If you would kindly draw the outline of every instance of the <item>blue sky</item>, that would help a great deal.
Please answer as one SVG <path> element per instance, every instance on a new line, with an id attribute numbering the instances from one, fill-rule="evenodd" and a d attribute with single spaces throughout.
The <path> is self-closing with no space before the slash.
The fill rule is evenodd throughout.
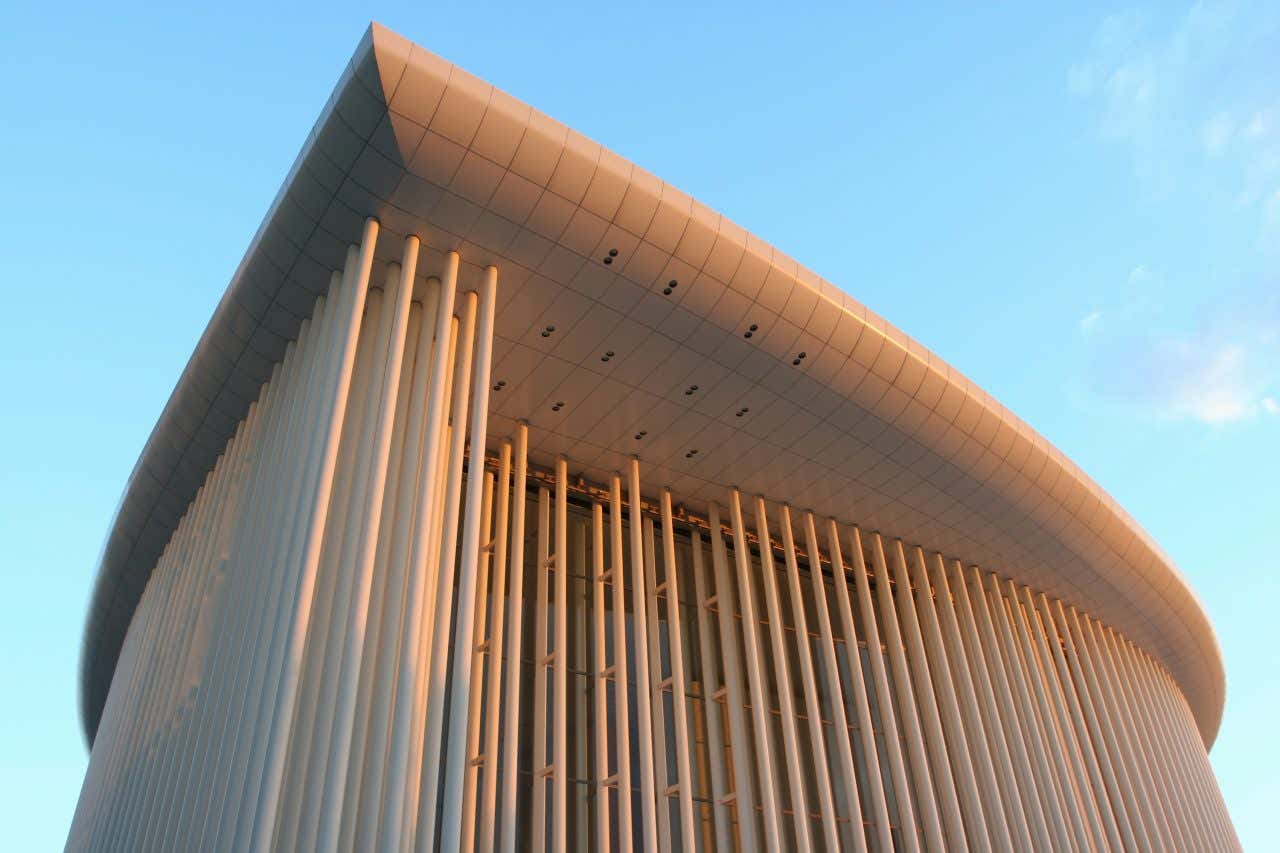
<path id="1" fill-rule="evenodd" d="M 841 286 L 967 373 L 1079 462 L 1163 544 L 1204 600 L 1226 653 L 1229 701 L 1212 759 L 1246 848 L 1274 840 L 1280 752 L 1276 737 L 1280 500 L 1280 8 L 1261 3 L 1141 5 L 1077 3 L 1064 10 L 761 5 L 459 4 L 207 4 L 204 12 L 159 12 L 127 3 L 34 5 L 18 0 L 0 34 L 0 217 L 0 580 L 0 682 L 9 686 L 0 720 L 0 820 L 15 850 L 61 847 L 87 759 L 75 710 L 81 628 L 99 548 L 129 471 L 242 252 L 366 24 L 373 17 L 591 136 L 728 215 Z"/>

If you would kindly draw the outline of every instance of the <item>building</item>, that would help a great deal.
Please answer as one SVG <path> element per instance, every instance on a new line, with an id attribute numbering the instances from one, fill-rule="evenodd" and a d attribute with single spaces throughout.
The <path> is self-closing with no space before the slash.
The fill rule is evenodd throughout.
<path id="1" fill-rule="evenodd" d="M 1207 759 L 1225 702 L 1222 656 L 1202 606 L 1176 567 L 1124 511 L 1059 451 L 971 382 L 843 292 L 700 203 L 569 129 L 376 24 L 366 33 L 234 276 L 133 471 L 104 551 L 85 633 L 82 714 L 93 753 L 67 844 L 72 850 L 439 849 L 1235 849 L 1238 843 Z"/>

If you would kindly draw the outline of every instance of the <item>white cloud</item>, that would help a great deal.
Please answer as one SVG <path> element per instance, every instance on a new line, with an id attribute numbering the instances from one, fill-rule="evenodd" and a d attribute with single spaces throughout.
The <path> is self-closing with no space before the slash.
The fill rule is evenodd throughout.
<path id="1" fill-rule="evenodd" d="M 1280 102 L 1276 88 L 1276 57 L 1280 55 L 1280 6 L 1258 0 L 1195 3 L 1181 17 L 1160 19 L 1132 10 L 1102 20 L 1084 56 L 1067 70 L 1067 89 L 1096 109 L 1097 132 L 1104 141 L 1127 147 L 1143 189 L 1160 197 L 1190 185 L 1214 187 L 1224 198 L 1234 198 L 1240 206 L 1251 207 L 1280 189 Z"/>
<path id="2" fill-rule="evenodd" d="M 1134 289 L 1133 284 L 1161 280 L 1161 274 L 1141 265 L 1129 273 L 1130 289 L 1119 291 L 1116 303 L 1091 312 L 1080 321 L 1081 332 L 1091 341 L 1089 385 L 1100 400 L 1119 407 L 1139 417 L 1169 422 L 1194 422 L 1217 426 L 1254 419 L 1260 414 L 1280 414 L 1280 290 L 1261 288 L 1231 294 L 1215 293 L 1209 304 L 1191 313 L 1192 320 L 1180 322 L 1163 315 L 1162 301 Z M 1105 326 L 1097 321 L 1104 315 L 1109 318 Z"/>

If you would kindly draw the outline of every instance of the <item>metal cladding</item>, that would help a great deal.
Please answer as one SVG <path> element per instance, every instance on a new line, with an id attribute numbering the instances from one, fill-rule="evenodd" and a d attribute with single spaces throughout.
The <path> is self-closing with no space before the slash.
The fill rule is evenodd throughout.
<path id="1" fill-rule="evenodd" d="M 413 216 L 380 208 L 323 220 L 304 269 L 283 277 L 265 311 L 274 341 L 219 361 L 236 321 L 250 343 L 255 265 L 270 254 L 280 211 L 315 190 L 323 158 L 357 157 L 397 107 L 353 108 L 351 87 L 441 84 L 415 147 L 472 115 L 470 148 L 455 143 L 458 175 L 482 142 L 483 104 L 502 104 L 506 135 L 528 139 L 541 118 L 376 26 L 361 46 L 143 454 L 108 545 L 86 635 L 85 702 L 93 753 L 67 843 L 71 850 L 812 850 L 1232 850 L 1240 847 L 1206 756 L 1221 710 L 1221 662 L 1206 619 L 1173 566 L 1087 478 L 1017 430 L 988 397 L 968 433 L 915 434 L 894 418 L 878 419 L 914 363 L 918 394 L 937 375 L 935 406 L 963 384 L 910 341 L 890 355 L 897 367 L 865 393 L 802 375 L 841 360 L 873 378 L 895 339 L 821 286 L 775 280 L 779 256 L 759 267 L 756 296 L 725 322 L 737 272 L 725 272 L 718 303 L 660 302 L 712 291 L 712 232 L 699 268 L 672 274 L 696 215 L 691 207 L 667 255 L 649 252 L 650 288 L 624 309 L 583 293 L 631 286 L 669 193 L 628 243 L 625 198 L 646 179 L 627 163 L 612 224 L 601 218 L 589 262 L 572 263 L 593 178 L 560 213 L 561 235 L 535 268 L 519 264 L 523 227 L 508 229 L 504 251 L 450 235 L 464 208 Z M 1025 504 L 1009 497 L 1027 461 L 1054 477 Z M 326 133 L 335 116 L 371 128 L 344 153 Z M 569 179 L 554 165 L 531 190 L 533 211 Z M 206 394 L 198 377 L 218 374 L 244 405 Z M 943 496 L 970 487 L 981 469 L 990 481 L 956 510 Z M 778 347 L 798 298 L 808 318 Z M 1005 455 L 965 455 L 977 433 Z M 760 247 L 742 231 L 738 268 Z M 422 162 L 404 171 L 429 195 Z M 857 324 L 852 342 L 835 340 L 844 323 Z M 586 263 L 614 278 L 584 279 Z"/>

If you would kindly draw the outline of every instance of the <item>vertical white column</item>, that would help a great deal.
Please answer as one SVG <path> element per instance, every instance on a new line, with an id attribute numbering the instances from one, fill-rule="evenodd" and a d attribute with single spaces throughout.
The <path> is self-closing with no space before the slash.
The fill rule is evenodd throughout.
<path id="1" fill-rule="evenodd" d="M 286 616 L 279 609 L 288 606 L 284 589 L 289 581 L 288 547 L 303 512 L 298 496 L 306 489 L 307 469 L 313 463 L 314 442 L 305 442 L 300 452 L 282 451 L 280 468 L 270 485 L 271 493 L 266 506 L 270 517 L 247 536 L 244 549 L 236 560 L 262 560 L 269 569 L 256 597 L 251 597 L 246 625 L 246 640 L 231 671 L 232 695 L 217 746 L 218 766 L 227 768 L 213 773 L 213 792 L 200 834 L 212 849 L 233 844 L 238 825 L 243 833 L 251 830 L 244 825 L 253 823 L 252 807 L 242 807 L 244 789 L 262 781 L 250 765 L 255 753 L 262 753 L 257 724 L 270 725 L 266 703 L 273 703 L 278 680 L 268 676 L 278 658 L 275 653 Z M 299 399 L 290 414 L 283 441 L 288 449 L 320 416 L 319 409 L 329 390 L 327 376 L 334 361 L 334 343 L 343 310 L 344 294 L 350 292 L 359 250 L 349 246 L 344 270 L 331 286 L 323 320 L 315 325 L 315 344 L 300 375 Z"/>
<path id="2" fill-rule="evenodd" d="M 628 465 L 628 483 L 631 563 L 633 574 L 633 620 L 635 627 L 635 646 L 639 756 L 643 834 L 646 851 L 657 850 L 658 838 L 658 822 L 654 764 L 654 733 L 651 703 L 646 699 L 640 699 L 639 692 L 651 682 L 650 670 L 651 666 L 647 636 L 648 617 L 645 599 L 645 573 L 642 533 L 642 522 L 639 461 L 634 457 Z"/>
<path id="3" fill-rule="evenodd" d="M 551 542 L 550 494 L 545 487 L 540 487 L 538 494 L 538 523 L 536 557 L 535 628 L 533 673 L 534 683 L 534 717 L 532 759 L 531 849 L 536 853 L 546 850 L 547 779 L 555 771 L 547 752 L 547 709 L 549 689 L 547 671 L 551 656 L 548 637 L 548 613 L 549 573 L 552 561 Z"/>
<path id="4" fill-rule="evenodd" d="M 438 510 L 435 489 L 436 475 L 443 461 L 435 455 L 445 424 L 445 386 L 452 364 L 446 355 L 451 331 L 459 261 L 457 253 L 449 252 L 445 259 L 434 335 L 438 357 L 432 360 L 426 409 L 426 425 L 423 432 L 424 462 L 419 484 L 413 528 L 414 534 L 409 553 L 404 616 L 396 677 L 397 687 L 392 708 L 384 801 L 378 847 L 387 853 L 399 853 L 401 834 L 406 808 L 406 792 L 410 775 L 410 743 L 414 736 L 412 723 L 417 685 L 428 676 L 418 653 L 423 641 L 429 578 L 429 564 L 436 555 L 431 553 L 430 530 Z"/>
<path id="5" fill-rule="evenodd" d="M 1042 669 L 1037 656 L 1027 613 L 1018 600 L 1016 584 L 1009 580 L 1005 585 L 1008 591 L 1005 604 L 1010 614 L 1010 630 L 1014 646 L 1021 657 L 1026 680 L 1030 687 L 1031 716 L 1039 723 L 1042 741 L 1064 805 L 1070 819 L 1069 824 L 1080 848 L 1089 846 L 1093 838 L 1085 821 L 1089 811 L 1089 802 L 1077 787 L 1080 780 L 1072 773 L 1065 756 L 1066 750 L 1042 676 Z"/>
<path id="6" fill-rule="evenodd" d="M 478 850 L 493 851 L 497 826 L 497 793 L 500 768 L 499 735 L 502 718 L 502 684 L 504 668 L 504 650 L 506 609 L 508 600 L 507 585 L 508 534 L 512 495 L 512 445 L 507 441 L 501 445 L 496 490 L 496 515 L 493 536 L 493 578 L 491 588 L 492 602 L 486 646 L 488 663 L 482 749 L 484 759 L 479 797 L 478 832 Z M 518 662 L 507 660 L 505 666 L 517 666 Z M 523 503 L 524 495 L 517 492 L 516 499 Z M 512 606 L 517 608 L 519 603 L 512 601 Z"/>
<path id="7" fill-rule="evenodd" d="M 1149 793 L 1153 801 L 1162 832 L 1165 836 L 1171 849 L 1187 849 L 1188 843 L 1179 812 L 1171 801 L 1166 788 L 1167 774 L 1162 766 L 1160 752 L 1152 740 L 1144 709 L 1133 691 L 1132 675 L 1128 670 L 1126 659 L 1113 631 L 1098 624 L 1099 644 L 1103 650 L 1115 675 L 1116 691 L 1125 708 L 1125 713 L 1145 767 Z"/>
<path id="8" fill-rule="evenodd" d="M 919 849 L 919 832 L 905 761 L 899 740 L 904 737 L 895 710 L 895 702 L 884 661 L 886 657 L 871 593 L 860 530 L 855 526 L 851 528 L 851 565 L 862 624 L 865 634 L 877 706 L 894 788 L 903 846 L 911 852 Z M 847 635 L 847 647 L 851 664 L 860 654 L 852 616 L 844 614 L 847 598 L 847 581 L 844 589 L 837 583 L 836 593 Z M 835 525 L 832 521 L 830 535 L 835 538 Z M 869 724 L 866 731 L 872 731 Z"/>
<path id="9" fill-rule="evenodd" d="M 769 709 L 768 690 L 761 668 L 761 657 L 757 635 L 758 622 L 750 576 L 750 554 L 746 541 L 739 492 L 735 489 L 730 491 L 730 520 L 733 531 L 738 593 L 742 616 L 742 631 L 748 681 L 750 688 L 757 768 L 764 819 L 764 842 L 768 850 L 781 849 L 781 835 L 779 825 L 780 811 L 773 782 L 775 778 L 768 723 Z M 743 810 L 739 809 L 740 823 L 743 823 Z"/>
<path id="10" fill-rule="evenodd" d="M 737 604 L 725 549 L 718 505 L 711 503 L 708 510 L 721 650 L 724 660 L 725 702 L 729 721 L 735 786 L 734 797 L 738 828 L 738 846 L 745 850 L 757 849 L 755 799 L 752 783 L 749 736 L 745 713 L 746 699 L 742 683 L 743 666 L 738 650 L 736 620 Z M 735 532 L 735 550 L 739 538 Z"/>
<path id="11" fill-rule="evenodd" d="M 413 810 L 405 813 L 404 837 L 415 839 L 414 847 L 420 851 L 433 851 L 439 830 L 435 817 L 439 803 L 442 772 L 445 768 L 443 748 L 447 678 L 450 659 L 450 637 L 453 625 L 455 582 L 459 570 L 458 537 L 459 518 L 462 513 L 463 471 L 466 444 L 470 378 L 476 353 L 478 298 L 473 291 L 463 293 L 458 332 L 457 362 L 452 383 L 452 401 L 450 406 L 449 461 L 444 485 L 443 518 L 437 534 L 438 560 L 428 589 L 434 600 L 429 611 L 430 641 L 426 687 L 425 741 L 422 747 L 420 774 L 422 787 L 415 820 Z M 476 395 L 487 393 L 487 380 L 482 390 L 476 389 Z M 464 734 L 452 743 L 465 744 Z M 476 487 L 471 494 L 480 492 L 478 474 Z M 474 601 L 474 583 L 468 595 Z M 474 565 L 465 571 L 470 574 L 474 572 Z"/>
<path id="12" fill-rule="evenodd" d="M 335 701 L 331 688 L 337 684 L 341 653 L 340 632 L 351 596 L 352 574 L 342 570 L 354 560 L 353 550 L 362 516 L 351 507 L 359 502 L 364 479 L 356 473 L 369 470 L 367 457 L 378 404 L 370 398 L 378 382 L 371 379 L 382 357 L 378 350 L 386 347 L 391 323 L 383 323 L 383 305 L 392 306 L 394 300 L 383 300 L 381 290 L 371 288 L 367 297 L 365 317 L 361 324 L 343 432 L 339 443 L 330 511 L 320 555 L 311 623 L 307 637 L 295 716 L 286 755 L 281 805 L 273 838 L 274 847 L 316 847 L 317 816 L 323 792 Z"/>
<path id="13" fill-rule="evenodd" d="M 827 850 L 837 850 L 841 847 L 836 822 L 836 811 L 831 783 L 832 774 L 827 755 L 822 720 L 822 710 L 810 645 L 809 629 L 799 571 L 789 507 L 783 504 L 780 509 L 780 526 L 797 653 L 809 725 L 809 733 L 824 841 Z M 814 577 L 821 578 L 821 564 L 810 540 L 809 568 Z M 847 735 L 842 708 L 833 706 L 833 726 Z"/>
<path id="14" fill-rule="evenodd" d="M 611 849 L 609 794 L 609 747 L 608 674 L 606 623 L 606 586 L 610 580 L 605 570 L 603 506 L 594 500 L 591 505 L 592 607 L 592 658 L 594 701 L 596 831 L 595 843 L 598 849 Z M 612 578 L 617 583 L 617 575 Z"/>
<path id="15" fill-rule="evenodd" d="M 695 850 L 696 834 L 693 805 L 693 788 L 687 715 L 686 678 L 681 621 L 678 578 L 670 491 L 664 488 L 660 501 L 663 549 L 665 590 L 673 702 L 673 720 L 675 728 L 678 794 L 681 825 L 681 849 Z"/>
<path id="16" fill-rule="evenodd" d="M 555 723 L 553 735 L 553 776 L 552 846 L 555 851 L 567 850 L 567 781 L 569 768 L 567 748 L 568 734 L 567 714 L 568 706 L 567 681 L 569 649 L 568 644 L 568 614 L 567 462 L 561 456 L 555 463 L 556 490 L 555 501 L 555 554 L 554 558 L 555 584 L 554 660 L 553 664 Z"/>
<path id="17" fill-rule="evenodd" d="M 340 672 L 322 804 L 319 814 L 318 850 L 337 850 L 348 763 L 350 757 L 361 660 L 363 656 L 377 542 L 382 518 L 392 433 L 400 383 L 410 303 L 420 242 L 411 235 L 406 241 L 403 260 L 391 290 L 385 297 L 388 307 L 383 323 L 390 328 L 386 349 L 378 354 L 383 362 L 377 395 L 378 405 L 370 451 L 363 460 L 368 467 L 359 473 L 365 478 L 361 504 L 355 511 L 364 517 L 354 549 L 354 595 L 342 640 L 342 664 Z"/>
<path id="18" fill-rule="evenodd" d="M 957 593 L 968 633 L 973 635 L 976 653 L 973 658 L 980 663 L 980 669 L 986 672 L 992 686 L 991 692 L 997 700 L 1003 731 L 1011 756 L 1011 762 L 1022 797 L 1022 803 L 1037 849 L 1053 849 L 1053 837 L 1043 803 L 1048 799 L 1041 796 L 1039 777 L 1031 756 L 1031 750 L 1024 735 L 999 639 L 995 630 L 983 584 L 983 573 L 976 567 L 971 568 L 972 590 L 958 562 L 955 567 Z"/>
<path id="19" fill-rule="evenodd" d="M 1082 645 L 1094 663 L 1113 726 L 1125 755 L 1124 761 L 1141 810 L 1143 829 L 1153 849 L 1168 849 L 1169 839 L 1165 831 L 1163 816 L 1152 794 L 1149 773 L 1139 745 L 1136 741 L 1136 734 L 1108 655 L 1094 631 L 1092 618 L 1084 617 L 1079 622 L 1083 639 Z"/>
<path id="20" fill-rule="evenodd" d="M 1035 599 L 1027 586 L 1021 588 L 1024 607 L 1023 620 L 1029 628 L 1033 657 L 1038 659 L 1039 676 L 1048 694 L 1048 716 L 1054 721 L 1066 761 L 1066 771 L 1070 773 L 1084 807 L 1094 844 L 1100 848 L 1111 847 L 1113 830 L 1103 818 L 1105 799 L 1101 802 L 1095 797 L 1091 777 L 1087 770 L 1083 752 L 1069 713 L 1062 683 L 1057 676 L 1058 672 L 1047 631 L 1048 627 L 1040 618 Z M 1053 642 L 1060 657 L 1062 648 L 1056 646 L 1056 634 Z M 1105 792 L 1099 789 L 1099 797 L 1105 797 Z"/>
<path id="21" fill-rule="evenodd" d="M 988 576 L 989 586 L 987 601 L 992 611 L 992 618 L 1003 646 L 1003 657 L 1009 672 L 1009 678 L 1017 708 L 1017 719 L 1021 724 L 1038 777 L 1038 786 L 1044 802 L 1049 823 L 1054 829 L 1058 844 L 1068 848 L 1079 844 L 1074 825 L 1079 818 L 1076 809 L 1068 805 L 1070 794 L 1064 797 L 1058 787 L 1063 781 L 1055 773 L 1041 729 L 1029 686 L 1030 677 L 1024 666 L 1020 650 L 1014 637 L 1010 619 L 997 577 L 993 574 Z"/>
<path id="22" fill-rule="evenodd" d="M 429 278 L 421 306 L 411 311 L 413 370 L 405 369 L 408 392 L 401 395 L 405 407 L 395 434 L 399 447 L 392 455 L 397 461 L 394 486 L 388 482 L 388 493 L 393 495 L 392 514 L 381 530 L 375 572 L 375 585 L 382 576 L 382 588 L 373 595 L 379 609 L 369 622 L 377 638 L 367 645 L 361 676 L 355 728 L 358 733 L 349 762 L 348 789 L 340 848 L 374 849 L 387 765 L 392 710 L 396 688 L 399 647 L 407 605 L 408 562 L 420 492 L 421 471 L 434 464 L 434 449 L 424 446 L 425 423 L 433 361 L 447 358 L 448 340 L 433 343 L 441 294 L 440 280 Z"/>
<path id="23" fill-rule="evenodd" d="M 1226 834 L 1219 829 L 1213 803 L 1215 794 L 1205 787 L 1203 778 L 1189 759 L 1189 753 L 1179 735 L 1176 722 L 1170 715 L 1167 697 L 1162 689 L 1157 664 L 1146 654 L 1138 654 L 1138 660 L 1152 711 L 1157 717 L 1176 775 L 1175 782 L 1179 782 L 1184 792 L 1184 798 L 1191 806 L 1199 843 L 1205 844 L 1219 850 L 1227 849 Z"/>
<path id="24" fill-rule="evenodd" d="M 791 804 L 793 810 L 797 849 L 803 853 L 812 847 L 803 771 L 801 767 L 799 741 L 796 729 L 796 718 L 784 628 L 765 504 L 762 496 L 755 496 L 755 513 L 762 569 L 762 585 L 766 603 L 770 642 L 773 655 L 773 667 L 779 700 L 780 718 Z"/>
<path id="25" fill-rule="evenodd" d="M 930 850 L 943 850 L 946 846 L 921 726 L 918 716 L 920 707 L 912 687 L 911 676 L 905 654 L 905 644 L 902 638 L 882 540 L 878 533 L 871 537 L 876 586 L 876 595 L 883 624 L 884 640 L 892 669 L 898 709 L 901 714 L 916 793 L 916 802 L 926 843 Z M 904 583 L 897 594 L 909 601 L 910 595 L 909 586 Z M 899 794 L 900 798 L 908 794 L 905 790 Z M 956 843 L 964 843 L 962 835 Z"/>
<path id="26" fill-rule="evenodd" d="M 612 581 L 613 630 L 614 663 L 613 672 L 615 707 L 618 806 L 619 810 L 619 849 L 626 852 L 632 849 L 634 833 L 633 825 L 631 785 L 631 761 L 628 660 L 626 636 L 625 570 L 623 539 L 623 512 L 620 477 L 613 476 L 610 483 L 610 570 Z M 637 587 L 632 596 L 640 594 Z"/>
<path id="27" fill-rule="evenodd" d="M 470 759 L 462 745 L 466 743 L 472 675 L 471 668 L 477 606 L 484 606 L 476 597 L 481 542 L 482 486 L 489 400 L 497 281 L 497 269 L 489 265 L 482 281 L 474 361 L 470 464 L 468 469 L 467 500 L 458 583 L 456 640 L 453 655 L 453 676 L 449 706 L 448 743 L 452 746 L 446 764 L 442 819 L 441 850 L 456 850 L 460 842 L 465 767 Z M 442 704 L 447 660 L 442 660 L 432 667 L 439 678 L 433 678 L 433 688 L 438 684 Z M 438 646 L 442 651 L 448 647 L 447 607 L 442 610 L 447 619 L 441 631 L 438 622 L 437 635 L 445 641 Z M 451 583 L 441 583 L 446 599 Z M 427 750 L 430 758 L 440 754 L 436 751 Z M 455 420 L 455 428 L 460 430 L 463 426 Z"/>
<path id="28" fill-rule="evenodd" d="M 525 522 L 527 499 L 527 467 L 528 425 L 522 421 L 518 426 L 515 438 L 509 579 L 508 597 L 510 616 L 506 632 L 507 637 L 504 722 L 501 765 L 498 769 L 502 774 L 502 794 L 498 821 L 501 847 L 504 853 L 513 853 L 517 845 L 518 733 L 520 729 L 520 697 L 522 629 L 524 605 L 524 578 Z"/>
<path id="29" fill-rule="evenodd" d="M 865 767 L 865 775 L 871 806 L 869 818 L 873 825 L 878 849 L 892 849 L 893 843 L 886 795 L 860 649 L 848 588 L 848 569 L 840 544 L 838 527 L 832 518 L 826 524 L 834 593 L 850 676 L 850 684 Z M 853 766 L 855 759 L 846 733 L 844 749 L 848 749 L 850 765 L 846 772 L 852 779 L 846 781 L 846 789 L 853 801 L 850 805 L 851 815 L 856 816 L 855 836 L 864 840 L 855 842 L 858 849 L 866 848 L 855 770 Z M 827 632 L 831 630 L 827 601 L 820 574 L 814 573 L 815 597 L 821 595 L 820 616 L 824 618 Z M 840 675 L 832 638 L 832 655 L 827 663 L 833 691 L 840 688 Z M 818 554 L 812 514 L 807 514 L 806 523 L 813 553 Z M 896 726 L 883 724 L 886 740 L 897 740 Z M 912 813 L 909 849 L 915 849 L 914 817 Z M 844 708 L 844 700 L 836 693 L 832 701 Z M 854 539 L 855 547 L 862 548 L 855 530 Z M 857 565 L 862 566 L 861 553 L 854 559 Z"/>
<path id="30" fill-rule="evenodd" d="M 1058 673 L 1056 685 L 1065 716 L 1063 728 L 1068 728 L 1094 794 L 1094 800 L 1106 839 L 1106 846 L 1115 850 L 1124 850 L 1124 844 L 1087 726 L 1084 721 L 1079 694 L 1083 688 L 1072 673 L 1063 650 L 1064 642 L 1054 619 L 1048 598 L 1043 592 L 1032 599 L 1028 590 L 1028 600 L 1033 602 L 1038 612 L 1046 639 L 1047 651 Z"/>
<path id="31" fill-rule="evenodd" d="M 1110 816 L 1109 844 L 1115 850 L 1132 849 L 1138 846 L 1131 827 L 1114 769 L 1100 730 L 1100 719 L 1090 694 L 1090 689 L 1080 665 L 1074 642 L 1066 625 L 1061 601 L 1051 603 L 1042 593 L 1040 600 L 1041 612 L 1057 638 L 1050 645 L 1063 672 L 1062 679 L 1065 685 L 1069 679 L 1074 688 L 1065 691 L 1079 739 L 1094 782 L 1098 802 L 1105 817 Z"/>
<path id="32" fill-rule="evenodd" d="M 647 647 L 650 665 L 646 699 L 653 717 L 653 745 L 655 788 L 654 792 L 657 804 L 658 848 L 665 851 L 672 848 L 669 795 L 670 789 L 664 703 L 664 683 L 660 642 L 660 630 L 656 588 L 657 578 L 654 527 L 650 518 L 644 518 L 642 528 L 643 533 L 645 622 L 643 629 L 638 628 L 637 645 L 644 642 Z"/>
<path id="33" fill-rule="evenodd" d="M 242 814 L 257 806 L 251 832 L 242 834 L 253 850 L 264 850 L 270 846 L 280 799 L 285 753 L 296 700 L 305 640 L 310 622 L 320 548 L 328 511 L 339 437 L 341 433 L 357 338 L 378 231 L 378 221 L 369 218 L 365 225 L 355 278 L 343 308 L 334 376 L 331 381 L 333 395 L 319 421 L 317 468 L 311 479 L 312 487 L 303 491 L 310 499 L 297 533 L 299 576 L 293 602 L 276 700 L 266 740 L 260 746 L 264 753 L 261 790 L 254 798 L 255 785 L 251 787 Z"/>
<path id="34" fill-rule="evenodd" d="M 933 558 L 933 578 L 936 595 L 936 612 L 932 600 L 927 609 L 922 607 L 927 635 L 930 639 L 939 668 L 945 671 L 949 659 L 955 677 L 952 682 L 953 711 L 961 718 L 952 725 L 962 725 L 967 732 L 968 754 L 972 756 L 973 771 L 986 804 L 985 812 L 994 846 L 1002 850 L 1015 848 L 1014 834 L 1010 830 L 1005 813 L 1005 800 L 1011 795 L 1016 800 L 1016 791 L 1005 789 L 995 769 L 993 758 L 995 752 L 987 737 L 987 726 L 983 719 L 965 644 L 962 639 L 942 556 L 936 553 Z M 929 585 L 929 567 L 922 561 L 919 565 L 918 589 L 926 591 Z M 1024 823 L 1017 843 L 1029 845 L 1030 839 Z M 1021 807 L 1019 803 L 1017 813 L 1021 819 Z"/>
<path id="35" fill-rule="evenodd" d="M 494 542 L 492 537 L 494 485 L 495 477 L 491 471 L 484 474 L 480 530 L 481 544 L 478 549 L 474 626 L 470 650 L 472 661 L 472 676 L 468 699 L 465 754 L 467 758 L 463 772 L 463 789 L 461 801 L 459 849 L 472 850 L 475 845 L 476 802 L 481 772 L 487 758 L 481 753 L 482 719 L 486 669 L 487 631 L 486 620 L 490 613 L 490 579 L 494 567 L 491 562 Z M 469 464 L 475 465 L 474 454 Z"/>
<path id="36" fill-rule="evenodd" d="M 964 838 L 966 843 L 981 848 L 992 846 L 981 801 L 945 653 L 941 646 L 940 634 L 922 549 L 913 548 L 916 587 L 913 601 L 912 582 L 901 540 L 896 540 L 894 547 L 894 571 L 913 672 L 918 686 L 917 695 L 922 707 L 936 784 L 940 787 L 944 812 L 948 825 L 948 834 L 957 845 Z M 932 667 L 925 644 L 927 638 L 934 652 Z M 953 761 L 960 781 L 957 785 L 952 769 Z M 960 798 L 964 801 L 962 813 Z"/>
<path id="37" fill-rule="evenodd" d="M 999 786 L 999 801 L 1003 806 L 1010 838 L 1017 849 L 1030 849 L 1033 845 L 1031 831 L 1019 791 L 1020 779 L 1005 732 L 1005 722 L 1001 718 L 1000 704 L 997 699 L 969 600 L 963 570 L 958 560 L 953 562 L 954 590 L 947 577 L 945 561 L 939 555 L 936 561 L 937 587 L 940 591 L 938 605 L 947 639 L 957 650 L 959 682 L 962 691 L 966 691 L 969 699 L 961 698 L 962 708 L 971 716 L 977 716 L 970 730 L 984 734 L 986 748 L 984 752 L 981 741 L 976 753 L 980 762 L 985 758 Z"/>
<path id="38" fill-rule="evenodd" d="M 1210 846 L 1217 848 L 1216 839 L 1212 838 L 1203 819 L 1204 795 L 1195 789 L 1194 775 L 1182 762 L 1172 744 L 1160 702 L 1152 690 L 1144 656 L 1132 642 L 1125 640 L 1121 644 L 1127 655 L 1132 684 L 1138 702 L 1145 710 L 1149 724 L 1151 740 L 1161 759 L 1165 776 L 1166 792 L 1173 810 L 1181 814 L 1184 833 L 1182 842 L 1189 846 Z"/>
<path id="39" fill-rule="evenodd" d="M 1115 787 L 1119 802 L 1123 803 L 1128 823 L 1140 849 L 1153 849 L 1158 842 L 1150 837 L 1147 827 L 1148 819 L 1145 805 L 1137 782 L 1133 775 L 1137 771 L 1131 764 L 1126 736 L 1114 712 L 1108 683 L 1103 680 L 1099 665 L 1088 643 L 1076 611 L 1073 607 L 1069 615 L 1063 609 L 1060 616 L 1067 629 L 1066 635 L 1071 641 L 1075 659 L 1081 666 L 1097 720 L 1094 743 L 1100 744 L 1100 753 L 1108 756 L 1103 768 L 1110 766 L 1117 777 Z"/>
<path id="40" fill-rule="evenodd" d="M 692 563 L 701 667 L 701 694 L 703 701 L 711 780 L 712 810 L 715 831 L 716 849 L 721 853 L 732 848 L 733 840 L 728 809 L 725 798 L 728 791 L 727 772 L 722 716 L 717 698 L 721 679 L 712 641 L 708 585 L 706 580 L 701 535 L 695 527 L 691 532 Z M 719 530 L 712 526 L 710 534 L 713 538 L 719 535 Z"/>

